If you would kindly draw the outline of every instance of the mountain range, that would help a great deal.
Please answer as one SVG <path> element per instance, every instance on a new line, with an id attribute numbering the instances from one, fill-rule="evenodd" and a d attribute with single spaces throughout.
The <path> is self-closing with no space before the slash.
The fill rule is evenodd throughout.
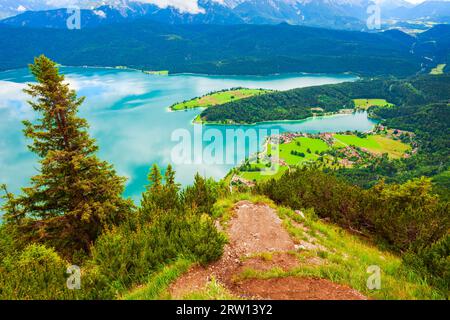
<path id="1" fill-rule="evenodd" d="M 107 24 L 127 22 L 138 19 L 145 19 L 163 23 L 176 24 L 274 24 L 285 23 L 338 29 L 361 30 L 366 29 L 366 22 L 369 15 L 368 10 L 374 2 L 370 0 L 198 0 L 199 12 L 184 11 L 172 6 L 160 7 L 154 4 L 125 0 L 121 0 L 115 5 L 107 4 L 94 7 L 88 5 L 96 2 L 79 2 L 83 5 L 81 11 L 81 28 L 92 28 Z M 0 6 L 0 14 L 16 8 L 17 15 L 3 19 L 1 23 L 12 26 L 20 26 L 46 28 L 66 28 L 66 21 L 70 13 L 64 8 L 51 8 L 47 6 L 39 7 L 36 0 L 23 0 L 27 5 L 17 5 L 17 0 L 3 0 Z M 403 20 L 425 19 L 440 22 L 450 22 L 450 1 L 427 1 L 415 6 L 403 0 L 383 0 L 381 4 L 381 15 L 384 20 L 390 19 Z"/>

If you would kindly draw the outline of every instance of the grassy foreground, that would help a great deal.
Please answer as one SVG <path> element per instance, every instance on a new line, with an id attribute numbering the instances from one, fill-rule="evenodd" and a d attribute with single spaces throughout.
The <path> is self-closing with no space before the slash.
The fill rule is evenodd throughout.
<path id="1" fill-rule="evenodd" d="M 211 93 L 204 96 L 179 103 L 175 104 L 170 107 L 171 110 L 176 111 L 184 110 L 203 107 L 204 108 L 224 104 L 232 101 L 236 101 L 242 99 L 271 92 L 271 90 L 261 89 L 252 89 L 240 88 L 238 89 L 234 89 L 223 91 Z"/>
<path id="2" fill-rule="evenodd" d="M 166 266 L 161 270 L 150 276 L 148 280 L 147 284 L 132 290 L 128 293 L 123 296 L 122 299 L 127 300 L 155 300 L 164 298 L 167 298 L 167 294 L 165 291 L 170 284 L 189 269 L 193 264 L 189 259 L 183 258 L 178 258 L 175 262 L 171 264 Z"/>
<path id="3" fill-rule="evenodd" d="M 245 278 L 271 278 L 291 276 L 324 278 L 340 284 L 347 285 L 357 290 L 372 299 L 445 299 L 442 293 L 429 286 L 422 278 L 404 266 L 400 258 L 386 251 L 382 251 L 369 242 L 350 234 L 342 228 L 315 219 L 313 211 L 305 212 L 306 220 L 288 208 L 278 208 L 279 215 L 283 220 L 283 224 L 293 238 L 299 241 L 314 238 L 317 250 L 304 250 L 296 254 L 301 262 L 299 267 L 289 271 L 283 271 L 279 269 L 273 269 L 267 272 L 249 271 L 241 276 Z M 381 275 L 381 288 L 377 290 L 368 290 L 367 281 L 369 276 L 368 269 L 372 266 L 380 267 Z M 300 228 L 302 224 L 306 229 Z"/>
<path id="4" fill-rule="evenodd" d="M 403 264 L 401 258 L 389 252 L 377 248 L 371 241 L 352 234 L 345 230 L 333 224 L 319 220 L 312 209 L 303 210 L 304 217 L 290 209 L 278 206 L 269 199 L 262 196 L 243 193 L 235 193 L 225 198 L 219 199 L 214 206 L 214 217 L 219 220 L 222 226 L 226 227 L 233 215 L 233 208 L 236 203 L 242 200 L 248 200 L 254 203 L 264 203 L 275 209 L 282 220 L 282 224 L 296 243 L 301 244 L 305 241 L 314 244 L 310 249 L 301 247 L 292 254 L 298 259 L 298 265 L 291 270 L 284 270 L 278 267 L 263 271 L 250 268 L 246 268 L 233 276 L 236 282 L 245 281 L 251 279 L 275 279 L 287 277 L 304 277 L 324 279 L 356 289 L 370 299 L 389 300 L 404 299 L 408 300 L 423 299 L 446 299 L 445 295 L 431 286 L 421 277 Z M 146 284 L 126 294 L 123 298 L 133 300 L 172 299 L 169 292 L 170 284 L 189 269 L 191 262 L 184 259 L 179 259 L 169 266 L 152 276 Z M 213 300 L 238 299 L 236 296 L 215 279 L 211 279 L 205 288 L 187 294 L 182 298 L 190 300 Z M 371 274 L 370 269 L 375 267 L 380 269 L 381 275 L 381 287 L 377 289 L 369 289 L 367 283 Z M 269 262 L 273 253 L 267 253 L 260 254 Z"/>

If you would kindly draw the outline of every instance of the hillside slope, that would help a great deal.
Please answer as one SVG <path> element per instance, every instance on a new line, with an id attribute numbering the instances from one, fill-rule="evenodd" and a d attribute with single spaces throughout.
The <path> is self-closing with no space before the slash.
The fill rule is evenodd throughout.
<path id="1" fill-rule="evenodd" d="M 0 69 L 24 68 L 34 57 L 43 53 L 64 65 L 79 66 L 126 66 L 139 69 L 154 70 L 168 70 L 172 73 L 188 72 L 216 74 L 267 74 L 293 72 L 328 73 L 351 72 L 367 76 L 391 74 L 401 76 L 414 74 L 422 69 L 422 64 L 435 64 L 417 54 L 411 53 L 411 47 L 417 40 L 412 37 L 391 32 L 377 33 L 352 32 L 286 25 L 233 25 L 229 26 L 211 25 L 173 25 L 159 24 L 147 21 L 137 21 L 132 23 L 111 25 L 92 29 L 71 30 L 59 29 L 40 29 L 16 28 L 0 25 Z"/>
<path id="2" fill-rule="evenodd" d="M 149 283 L 139 287 L 123 297 L 125 299 L 284 299 L 311 300 L 326 300 L 397 299 L 436 298 L 440 295 L 411 273 L 405 273 L 400 259 L 387 252 L 380 251 L 367 242 L 333 225 L 317 220 L 311 211 L 299 212 L 275 206 L 270 200 L 240 195 L 236 198 L 221 200 L 216 205 L 216 210 L 220 215 L 221 226 L 228 234 L 229 242 L 220 260 L 205 267 L 194 265 L 190 267 L 186 262 L 178 262 L 150 278 Z M 367 287 L 367 280 L 371 274 L 366 271 L 372 266 L 378 266 L 382 271 L 382 287 L 378 290 L 372 290 Z"/>

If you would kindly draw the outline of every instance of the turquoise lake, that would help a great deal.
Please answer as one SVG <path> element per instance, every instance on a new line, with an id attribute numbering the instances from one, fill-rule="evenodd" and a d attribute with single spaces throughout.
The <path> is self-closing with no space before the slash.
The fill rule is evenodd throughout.
<path id="1" fill-rule="evenodd" d="M 168 112 L 168 107 L 174 103 L 200 96 L 213 91 L 236 87 L 260 88 L 280 90 L 357 80 L 353 75 L 321 75 L 299 74 L 264 76 L 210 76 L 185 74 L 165 76 L 148 75 L 137 71 L 93 68 L 76 68 L 64 67 L 60 70 L 66 75 L 66 79 L 80 96 L 86 96 L 86 100 L 80 111 L 81 116 L 87 118 L 90 124 L 90 132 L 97 140 L 100 147 L 99 157 L 113 163 L 119 174 L 128 178 L 126 195 L 138 199 L 147 182 L 146 177 L 150 166 L 154 163 L 164 166 L 173 162 L 173 150 L 180 142 L 173 139 L 173 134 L 179 132 L 193 135 L 201 130 L 203 135 L 220 134 L 226 135 L 227 130 L 257 130 L 258 139 L 246 140 L 245 145 L 235 152 L 233 163 L 204 163 L 198 157 L 200 152 L 212 142 L 204 141 L 192 149 L 192 163 L 175 163 L 174 167 L 177 173 L 177 180 L 185 185 L 191 182 L 196 171 L 207 177 L 221 178 L 247 155 L 256 152 L 261 145 L 266 135 L 276 132 L 297 131 L 312 133 L 352 130 L 366 131 L 375 124 L 365 113 L 358 113 L 318 118 L 313 118 L 301 121 L 287 121 L 266 123 L 249 126 L 193 126 L 192 121 L 202 110 L 195 110 L 176 112 Z M 12 192 L 19 192 L 21 186 L 27 185 L 29 179 L 39 169 L 36 157 L 26 148 L 27 142 L 22 133 L 22 120 L 34 120 L 36 116 L 26 102 L 27 97 L 21 90 L 33 79 L 26 69 L 0 72 L 0 183 L 6 183 Z M 224 138 L 213 142 L 223 144 L 223 153 L 226 154 L 232 151 Z"/>

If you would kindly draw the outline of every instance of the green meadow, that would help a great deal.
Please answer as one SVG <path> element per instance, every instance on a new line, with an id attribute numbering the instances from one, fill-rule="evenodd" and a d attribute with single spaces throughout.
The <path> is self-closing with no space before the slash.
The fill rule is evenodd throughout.
<path id="1" fill-rule="evenodd" d="M 271 175 L 267 174 L 260 174 L 262 173 L 257 171 L 253 172 L 240 172 L 239 176 L 249 181 L 262 181 L 272 179 L 277 179 L 281 177 L 289 168 L 285 166 L 279 166 L 279 167 L 275 174 Z"/>
<path id="2" fill-rule="evenodd" d="M 394 159 L 402 157 L 406 151 L 410 150 L 410 146 L 400 141 L 391 139 L 380 135 L 370 135 L 364 138 L 361 138 L 355 135 L 349 135 L 336 134 L 334 137 L 336 141 L 334 147 L 356 146 L 357 147 L 364 148 L 373 153 L 378 154 L 383 154 L 387 153 L 389 157 Z"/>
<path id="3" fill-rule="evenodd" d="M 436 67 L 431 70 L 430 74 L 433 75 L 439 75 L 444 73 L 444 69 L 446 66 L 446 64 L 438 64 Z"/>
<path id="4" fill-rule="evenodd" d="M 355 107 L 356 109 L 360 109 L 367 110 L 371 107 L 377 106 L 384 107 L 390 107 L 394 105 L 388 102 L 384 99 L 354 99 Z"/>
<path id="5" fill-rule="evenodd" d="M 324 140 L 306 137 L 299 137 L 294 139 L 289 143 L 285 143 L 278 146 L 279 158 L 286 163 L 287 166 L 281 166 L 280 165 L 275 175 L 264 175 L 257 171 L 240 171 L 239 176 L 249 181 L 261 181 L 274 178 L 277 179 L 281 177 L 289 168 L 309 162 L 315 162 L 321 152 L 329 150 L 331 148 L 323 141 Z M 265 165 L 262 163 L 257 164 L 253 163 L 250 167 L 264 169 Z M 268 150 L 268 155 L 274 154 L 269 145 Z M 292 154 L 293 150 L 298 154 Z"/>
<path id="6" fill-rule="evenodd" d="M 300 137 L 293 140 L 292 142 L 280 145 L 279 156 L 289 165 L 298 165 L 305 162 L 311 161 L 315 161 L 319 157 L 318 153 L 329 150 L 329 146 L 322 140 L 305 137 Z M 291 154 L 292 150 L 293 151 L 304 154 L 304 157 L 299 155 Z"/>
<path id="7" fill-rule="evenodd" d="M 271 90 L 259 89 L 249 89 L 242 88 L 238 89 L 234 89 L 230 90 L 211 93 L 204 96 L 179 103 L 172 105 L 170 109 L 176 111 L 202 107 L 205 108 L 213 106 L 219 105 L 238 100 L 251 97 L 257 95 L 264 94 L 272 91 Z"/>

